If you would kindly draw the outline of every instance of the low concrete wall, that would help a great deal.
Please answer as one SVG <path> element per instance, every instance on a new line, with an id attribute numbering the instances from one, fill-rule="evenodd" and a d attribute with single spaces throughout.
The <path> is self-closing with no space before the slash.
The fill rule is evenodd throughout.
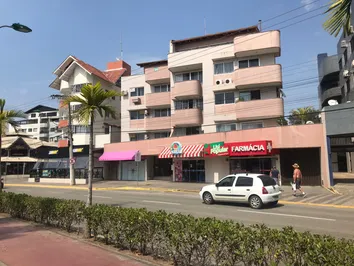
<path id="1" fill-rule="evenodd" d="M 40 178 L 40 182 L 38 183 L 55 184 L 70 184 L 70 179 L 56 178 Z M 75 183 L 79 185 L 82 185 L 87 184 L 87 179 L 75 179 Z M 35 182 L 35 178 L 28 178 L 28 182 L 30 183 L 34 183 Z"/>

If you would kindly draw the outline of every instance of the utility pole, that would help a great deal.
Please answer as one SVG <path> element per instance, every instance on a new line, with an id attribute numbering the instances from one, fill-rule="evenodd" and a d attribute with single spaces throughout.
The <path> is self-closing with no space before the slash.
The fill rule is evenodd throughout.
<path id="1" fill-rule="evenodd" d="M 69 168 L 70 184 L 71 186 L 75 185 L 75 178 L 74 165 L 73 146 L 73 140 L 72 123 L 71 110 L 71 106 L 72 105 L 68 104 L 68 138 L 69 158 Z M 59 95 L 51 95 L 51 98 L 54 99 L 65 99 L 66 97 L 67 96 Z"/>

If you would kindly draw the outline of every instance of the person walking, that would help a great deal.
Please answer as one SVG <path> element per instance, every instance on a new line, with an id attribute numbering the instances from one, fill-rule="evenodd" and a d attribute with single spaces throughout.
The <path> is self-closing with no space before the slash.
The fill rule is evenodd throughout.
<path id="1" fill-rule="evenodd" d="M 274 180 L 278 186 L 280 184 L 279 182 L 280 174 L 279 170 L 275 167 L 277 166 L 273 166 L 272 171 L 271 169 L 270 175 Z"/>
<path id="2" fill-rule="evenodd" d="M 293 176 L 293 180 L 296 186 L 296 188 L 293 192 L 294 194 L 292 195 L 296 196 L 297 189 L 298 190 L 299 190 L 305 198 L 306 194 L 304 191 L 303 191 L 301 186 L 302 182 L 302 173 L 300 169 L 300 166 L 296 163 L 292 165 L 294 169 Z"/>

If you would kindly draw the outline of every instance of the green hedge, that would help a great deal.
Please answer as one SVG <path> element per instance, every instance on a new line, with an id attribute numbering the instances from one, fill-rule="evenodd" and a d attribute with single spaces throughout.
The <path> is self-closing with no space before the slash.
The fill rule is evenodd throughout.
<path id="1" fill-rule="evenodd" d="M 35 197 L 22 194 L 0 193 L 0 212 L 5 212 L 15 217 L 59 227 L 70 231 L 73 227 L 78 226 L 86 219 L 95 238 L 103 238 L 107 244 L 112 244 L 121 249 L 128 249 L 159 258 L 173 261 L 175 265 L 308 265 L 354 265 L 354 244 L 352 240 L 338 239 L 328 236 L 323 236 L 296 232 L 290 226 L 281 230 L 271 229 L 263 225 L 257 225 L 249 227 L 230 221 L 223 221 L 211 218 L 200 218 L 179 214 L 169 214 L 163 211 L 153 212 L 142 209 L 120 208 L 103 205 L 96 205 L 86 208 L 82 201 Z"/>

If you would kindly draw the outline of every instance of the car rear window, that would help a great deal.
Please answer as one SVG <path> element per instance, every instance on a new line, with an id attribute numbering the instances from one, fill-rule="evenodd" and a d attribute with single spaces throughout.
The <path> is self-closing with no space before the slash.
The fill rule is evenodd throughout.
<path id="1" fill-rule="evenodd" d="M 268 186 L 272 186 L 276 185 L 276 183 L 274 179 L 269 176 L 265 175 L 261 175 L 257 177 L 260 178 L 262 180 L 263 184 L 264 187 Z"/>

